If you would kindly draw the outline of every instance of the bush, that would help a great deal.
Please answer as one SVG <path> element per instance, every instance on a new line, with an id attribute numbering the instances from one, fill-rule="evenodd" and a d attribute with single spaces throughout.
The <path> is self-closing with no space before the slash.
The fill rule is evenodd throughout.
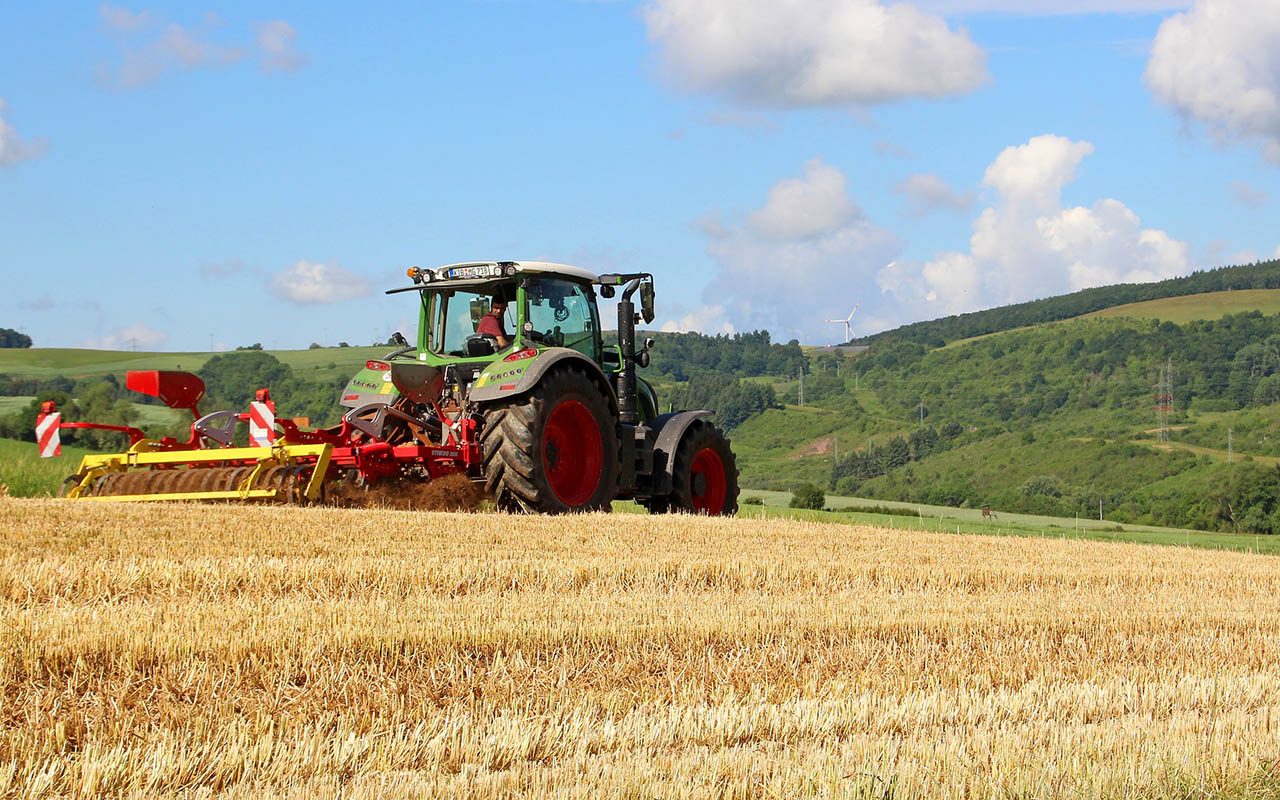
<path id="1" fill-rule="evenodd" d="M 844 507 L 836 510 L 843 512 L 871 514 L 901 517 L 920 517 L 922 513 L 917 509 L 892 507 L 879 505 L 858 505 Z"/>
<path id="2" fill-rule="evenodd" d="M 741 504 L 746 505 L 764 505 L 763 499 L 759 496 L 752 495 L 746 497 L 741 500 Z"/>
<path id="3" fill-rule="evenodd" d="M 31 348 L 33 343 L 31 337 L 18 331 L 7 328 L 0 328 L 0 348 Z"/>
<path id="4" fill-rule="evenodd" d="M 825 492 L 819 487 L 811 483 L 804 483 L 794 489 L 789 505 L 791 508 L 821 510 L 825 507 Z"/>

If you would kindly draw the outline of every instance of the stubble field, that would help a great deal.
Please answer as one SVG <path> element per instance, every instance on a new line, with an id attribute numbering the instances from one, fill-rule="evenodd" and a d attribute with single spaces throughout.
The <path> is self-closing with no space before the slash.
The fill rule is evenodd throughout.
<path id="1" fill-rule="evenodd" d="M 797 522 L 608 515 L 556 518 L 379 511 L 153 505 L 108 506 L 0 498 L 0 797 L 90 796 L 279 797 L 385 796 L 692 797 L 1280 797 L 1280 559 L 1268 556 L 1066 540 L 972 537 Z"/>

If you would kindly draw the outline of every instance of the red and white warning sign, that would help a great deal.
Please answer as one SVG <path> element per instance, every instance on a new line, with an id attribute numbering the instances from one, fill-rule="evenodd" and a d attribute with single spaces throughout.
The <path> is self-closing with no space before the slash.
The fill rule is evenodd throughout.
<path id="1" fill-rule="evenodd" d="M 273 403 L 254 401 L 250 403 L 249 420 L 249 433 L 252 446 L 266 447 L 272 444 L 276 435 L 275 428 Z"/>
<path id="2" fill-rule="evenodd" d="M 60 425 L 60 412 L 42 412 L 38 416 L 35 431 L 41 457 L 61 456 L 60 435 L 59 431 Z"/>

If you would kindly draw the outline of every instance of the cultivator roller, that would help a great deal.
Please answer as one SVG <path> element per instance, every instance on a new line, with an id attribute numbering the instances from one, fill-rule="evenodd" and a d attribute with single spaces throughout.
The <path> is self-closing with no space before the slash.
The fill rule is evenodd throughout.
<path id="1" fill-rule="evenodd" d="M 197 451 L 148 452 L 131 450 L 127 453 L 85 457 L 77 474 L 69 478 L 65 496 L 71 499 L 124 502 L 167 500 L 248 500 L 291 503 L 320 501 L 333 449 L 331 444 L 281 444 L 270 447 L 229 448 Z"/>

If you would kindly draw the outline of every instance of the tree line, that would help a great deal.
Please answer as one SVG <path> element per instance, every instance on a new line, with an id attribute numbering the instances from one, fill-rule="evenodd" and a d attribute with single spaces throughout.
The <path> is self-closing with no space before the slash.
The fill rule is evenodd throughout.
<path id="1" fill-rule="evenodd" d="M 657 343 L 651 354 L 651 365 L 645 373 L 683 382 L 700 373 L 717 373 L 735 377 L 795 376 L 801 367 L 809 367 L 798 340 L 793 339 L 785 344 L 774 343 L 768 330 L 758 330 L 750 332 L 711 336 L 696 332 L 682 333 L 651 332 L 640 335 L 653 337 Z"/>

